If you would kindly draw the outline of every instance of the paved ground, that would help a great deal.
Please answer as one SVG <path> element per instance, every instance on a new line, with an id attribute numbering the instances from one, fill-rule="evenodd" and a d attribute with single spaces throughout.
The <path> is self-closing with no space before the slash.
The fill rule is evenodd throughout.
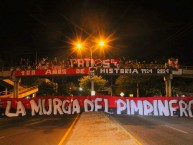
<path id="1" fill-rule="evenodd" d="M 118 124 L 114 122 L 109 119 L 108 115 L 102 112 L 92 112 L 88 113 L 82 113 L 74 128 L 69 136 L 63 144 L 64 145 L 137 145 L 141 144 L 136 142 L 138 141 L 136 140 Z"/>
<path id="2" fill-rule="evenodd" d="M 69 128 L 76 117 L 78 115 L 60 115 L 56 116 L 52 115 L 53 116 L 28 116 L 22 117 L 4 118 L 0 119 L 0 145 L 58 145 L 64 135 Z"/>
<path id="3" fill-rule="evenodd" d="M 118 115 L 110 115 L 111 120 L 116 120 L 119 124 L 127 130 L 140 141 L 144 145 L 193 145 L 193 118 L 182 117 L 172 116 L 174 117 L 154 116 L 138 116 Z"/>
<path id="4" fill-rule="evenodd" d="M 193 145 L 193 118 L 180 117 L 148 116 L 139 116 L 117 115 L 113 115 L 107 114 L 103 112 L 89 112 L 87 113 L 83 113 L 79 115 L 76 114 L 74 115 L 43 116 L 31 116 L 8 118 L 4 118 L 0 119 L 0 145 L 143 145 Z"/>

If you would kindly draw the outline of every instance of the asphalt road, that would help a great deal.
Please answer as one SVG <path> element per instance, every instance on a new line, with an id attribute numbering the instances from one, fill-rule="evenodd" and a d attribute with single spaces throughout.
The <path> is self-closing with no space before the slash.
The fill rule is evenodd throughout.
<path id="1" fill-rule="evenodd" d="M 60 116 L 33 116 L 35 117 L 28 116 L 24 117 L 4 118 L 0 119 L 0 145 L 58 145 L 61 140 L 72 123 L 73 122 L 77 115 L 62 115 Z"/>
<path id="2" fill-rule="evenodd" d="M 110 118 L 117 122 L 126 130 L 131 134 L 144 145 L 193 145 L 193 118 L 175 117 L 168 117 L 138 116 L 118 115 L 110 115 Z"/>
<path id="3" fill-rule="evenodd" d="M 75 119 L 77 115 L 62 115 L 60 116 L 36 116 L 32 117 L 30 116 L 22 117 L 6 118 L 0 119 L 0 145 L 58 145 Z M 119 124 L 140 142 L 144 145 L 193 145 L 193 118 L 175 117 L 164 117 L 142 116 L 115 115 L 108 115 L 110 119 Z"/>

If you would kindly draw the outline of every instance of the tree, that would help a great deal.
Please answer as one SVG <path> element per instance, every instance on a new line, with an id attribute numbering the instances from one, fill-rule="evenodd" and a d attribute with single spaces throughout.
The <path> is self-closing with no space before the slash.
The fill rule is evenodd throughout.
<path id="1" fill-rule="evenodd" d="M 29 87 L 34 86 L 39 84 L 39 78 L 37 77 L 22 77 L 21 80 L 21 84 L 22 84 Z"/>
<path id="2" fill-rule="evenodd" d="M 118 77 L 115 82 L 115 88 L 114 86 L 115 90 L 115 94 L 118 95 L 122 92 L 126 93 L 127 95 L 128 93 L 128 89 L 129 87 L 131 91 L 132 89 L 132 88 L 129 82 L 129 80 L 127 76 L 123 75 L 122 75 Z"/>
<path id="3" fill-rule="evenodd" d="M 64 86 L 64 94 L 69 95 L 77 95 L 78 89 L 78 87 L 74 84 L 76 83 L 70 82 L 68 84 L 67 82 Z"/>
<path id="4" fill-rule="evenodd" d="M 172 95 L 175 96 L 187 95 L 187 96 L 191 94 L 193 94 L 193 79 L 185 78 L 174 77 L 172 81 Z"/>
<path id="5" fill-rule="evenodd" d="M 115 83 L 115 94 L 118 95 L 121 93 L 119 92 L 123 92 L 128 96 L 130 94 L 134 94 L 134 96 L 137 96 L 137 85 L 139 89 L 139 95 L 142 96 L 152 96 L 159 95 L 159 96 L 163 94 L 164 88 L 164 84 L 163 77 L 161 76 L 141 76 L 133 75 L 125 76 L 123 75 L 118 77 Z"/>
<path id="6" fill-rule="evenodd" d="M 48 82 L 43 82 L 38 86 L 39 90 L 37 94 L 40 96 L 48 96 L 57 95 L 56 86 L 55 87 L 54 83 Z"/>
<path id="7" fill-rule="evenodd" d="M 83 88 L 83 94 L 88 95 L 90 95 L 91 89 L 91 81 L 89 77 L 90 76 L 83 76 L 83 77 L 79 79 L 79 83 L 81 88 Z M 102 78 L 102 76 L 94 76 L 94 87 L 96 92 L 99 91 L 103 90 L 108 82 L 106 79 Z"/>

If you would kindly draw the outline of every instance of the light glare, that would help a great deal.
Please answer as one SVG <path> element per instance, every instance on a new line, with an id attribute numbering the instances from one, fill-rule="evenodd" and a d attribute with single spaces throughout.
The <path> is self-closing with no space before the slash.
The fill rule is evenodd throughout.
<path id="1" fill-rule="evenodd" d="M 83 48 L 82 47 L 82 44 L 80 43 L 79 43 L 75 46 L 79 49 Z"/>
<path id="2" fill-rule="evenodd" d="M 104 41 L 100 41 L 99 44 L 99 46 L 103 47 L 105 44 L 105 42 Z"/>

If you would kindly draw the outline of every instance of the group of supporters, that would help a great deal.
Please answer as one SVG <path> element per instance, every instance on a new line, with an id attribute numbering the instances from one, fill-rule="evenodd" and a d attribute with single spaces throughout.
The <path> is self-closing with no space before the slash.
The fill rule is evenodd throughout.
<path id="1" fill-rule="evenodd" d="M 58 58 L 56 57 L 52 60 L 47 59 L 49 58 L 44 58 L 38 62 L 35 68 L 36 69 L 60 69 L 69 68 L 70 66 L 70 61 L 69 59 L 63 60 L 56 59 Z"/>
<path id="2" fill-rule="evenodd" d="M 69 60 L 71 59 L 61 60 L 57 59 L 57 57 L 54 57 L 56 58 L 50 60 L 47 58 L 43 58 L 38 61 L 34 63 L 31 62 L 27 59 L 21 58 L 20 62 L 19 63 L 19 67 L 18 65 L 16 69 L 23 70 L 27 70 L 25 69 L 29 70 L 34 69 L 32 70 L 37 69 L 35 70 L 40 69 L 61 69 L 70 67 L 70 62 Z"/>
<path id="3" fill-rule="evenodd" d="M 145 62 L 147 61 L 142 61 L 142 62 L 135 60 L 121 60 L 119 66 L 121 68 L 147 68 L 151 69 L 158 68 L 164 68 L 165 66 L 165 64 L 159 63 L 156 61 L 148 63 Z"/>
<path id="4" fill-rule="evenodd" d="M 69 60 L 73 58 L 68 58 L 64 60 L 61 60 L 56 57 L 54 57 L 54 59 L 43 58 L 38 61 L 34 63 L 29 63 L 31 62 L 27 59 L 21 58 L 19 65 L 17 68 L 18 69 L 22 70 L 39 69 L 61 69 L 68 68 L 72 67 Z M 164 62 L 153 61 L 149 63 L 146 63 L 146 61 L 142 61 L 142 62 L 135 60 L 131 60 L 123 58 L 121 59 L 120 59 L 118 67 L 121 68 L 147 68 L 151 69 L 156 68 L 165 68 L 166 66 Z"/>

